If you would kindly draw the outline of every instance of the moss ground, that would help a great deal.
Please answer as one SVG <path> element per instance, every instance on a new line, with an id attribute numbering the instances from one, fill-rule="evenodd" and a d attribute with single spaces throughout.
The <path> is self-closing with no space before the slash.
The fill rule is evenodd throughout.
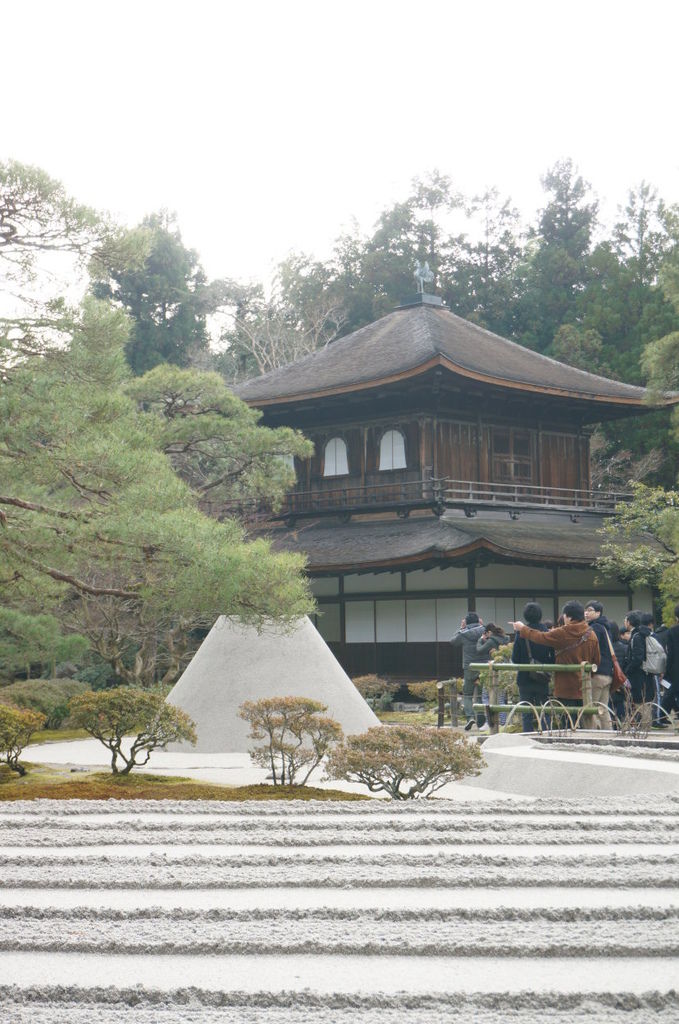
<path id="1" fill-rule="evenodd" d="M 29 772 L 23 777 L 19 777 L 4 766 L 0 766 L 0 801 L 45 799 L 118 800 L 204 800 L 227 801 L 266 800 L 308 800 L 345 801 L 370 799 L 362 795 L 312 787 L 290 786 L 280 787 L 264 784 L 237 787 L 199 782 L 181 777 L 133 774 L 123 777 L 104 772 L 85 772 L 73 774 L 69 771 L 24 762 Z"/>

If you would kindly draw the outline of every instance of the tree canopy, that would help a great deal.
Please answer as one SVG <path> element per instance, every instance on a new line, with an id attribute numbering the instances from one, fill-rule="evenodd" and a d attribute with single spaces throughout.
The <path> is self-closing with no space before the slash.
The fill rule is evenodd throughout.
<path id="1" fill-rule="evenodd" d="M 266 540 L 247 543 L 241 526 L 232 519 L 216 520 L 201 512 L 199 479 L 209 480 L 223 501 L 231 484 L 236 495 L 257 494 L 266 473 L 282 491 L 285 477 L 276 460 L 281 453 L 306 451 L 306 443 L 291 431 L 258 431 L 255 414 L 226 392 L 220 379 L 198 375 L 173 380 L 177 405 L 214 398 L 214 410 L 203 418 L 179 417 L 178 424 L 167 414 L 168 388 L 162 403 L 157 398 L 160 368 L 146 381 L 136 381 L 128 395 L 129 378 L 123 350 L 127 340 L 127 316 L 91 297 L 85 301 L 69 346 L 25 358 L 10 369 L 0 389 L 0 543 L 3 594 L 8 605 L 18 610 L 43 608 L 57 615 L 65 630 L 86 637 L 94 650 L 114 667 L 119 679 L 148 686 L 158 677 L 172 683 L 197 641 L 195 630 L 210 625 L 219 614 L 234 614 L 254 623 L 268 616 L 290 622 L 311 608 L 299 558 L 272 553 Z M 232 445 L 223 454 L 210 451 L 221 433 Z M 170 461 L 174 458 L 191 483 L 181 479 Z"/>
<path id="2" fill-rule="evenodd" d="M 108 262 L 102 257 L 98 260 L 96 271 L 98 279 L 93 286 L 95 296 L 113 301 L 127 312 L 131 321 L 130 337 L 126 345 L 127 360 L 134 374 L 139 376 L 162 362 L 186 367 L 207 351 L 209 342 L 207 319 L 223 305 L 230 293 L 226 281 L 209 281 L 199 261 L 198 254 L 184 245 L 174 218 L 164 211 L 145 217 L 138 230 L 147 243 L 143 262 L 121 264 L 117 261 Z"/>

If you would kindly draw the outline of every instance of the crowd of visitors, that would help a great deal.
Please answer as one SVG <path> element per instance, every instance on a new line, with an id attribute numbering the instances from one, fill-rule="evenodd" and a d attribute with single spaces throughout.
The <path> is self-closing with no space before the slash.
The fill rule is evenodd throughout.
<path id="1" fill-rule="evenodd" d="M 481 702 L 480 669 L 473 666 L 489 662 L 494 651 L 503 644 L 513 643 L 511 661 L 520 666 L 537 665 L 536 669 L 524 668 L 517 672 L 519 702 L 539 708 L 550 699 L 550 683 L 553 675 L 553 698 L 569 708 L 577 709 L 584 706 L 580 674 L 576 672 L 545 672 L 539 666 L 580 664 L 586 662 L 592 665 L 592 702 L 598 709 L 590 726 L 607 731 L 616 728 L 632 714 L 639 716 L 644 723 L 658 729 L 671 726 L 673 712 L 679 712 L 679 603 L 674 609 L 676 624 L 669 628 L 661 623 L 656 630 L 652 614 L 635 611 L 628 612 L 622 627 L 607 618 L 603 604 L 598 599 L 583 603 L 573 600 L 565 603 L 557 625 L 542 620 L 542 608 L 534 601 L 525 605 L 523 619 L 510 623 L 513 633 L 508 636 L 503 628 L 493 623 L 484 624 L 476 612 L 469 611 L 450 642 L 461 648 L 463 665 L 463 711 L 466 721 L 465 730 L 488 730 L 484 714 L 474 714 L 474 704 Z M 535 712 L 528 708 L 522 714 L 523 732 L 536 730 L 537 720 Z"/>

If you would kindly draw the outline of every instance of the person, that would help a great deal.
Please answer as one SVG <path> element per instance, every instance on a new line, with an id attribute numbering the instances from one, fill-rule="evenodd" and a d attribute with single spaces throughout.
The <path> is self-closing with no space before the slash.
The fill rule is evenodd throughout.
<path id="1" fill-rule="evenodd" d="M 670 683 L 669 688 L 664 688 L 661 703 L 662 712 L 661 725 L 665 727 L 671 725 L 671 715 L 673 711 L 679 711 L 679 603 L 674 608 L 675 624 L 669 628 L 666 636 L 667 662 L 665 672 L 665 680 Z"/>
<path id="2" fill-rule="evenodd" d="M 599 705 L 598 713 L 593 719 L 593 729 L 612 730 L 612 722 L 608 707 L 613 673 L 612 642 L 610 635 L 610 624 L 604 613 L 604 606 L 599 600 L 590 600 L 585 606 L 584 612 L 585 620 L 593 630 L 598 640 L 601 658 L 597 672 L 592 675 L 592 700 L 594 705 Z"/>
<path id="3" fill-rule="evenodd" d="M 661 705 L 663 692 L 662 681 L 664 677 L 666 668 L 667 638 L 668 628 L 662 623 L 656 630 L 654 622 L 654 616 L 650 613 L 643 613 L 641 617 L 641 624 L 648 627 L 651 631 L 651 638 L 657 641 L 662 649 L 659 653 L 664 655 L 662 669 L 652 673 L 655 683 L 655 705 L 653 709 L 653 727 L 664 726 L 660 724 L 664 717 Z M 646 654 L 648 660 L 648 643 Z"/>
<path id="4" fill-rule="evenodd" d="M 646 660 L 646 638 L 651 635 L 651 630 L 648 625 L 642 625 L 642 612 L 635 610 L 628 613 L 625 620 L 625 625 L 631 632 L 629 645 L 625 662 L 622 667 L 630 683 L 632 701 L 637 709 L 642 709 L 642 719 L 645 724 L 651 725 L 650 705 L 655 699 L 656 688 L 655 677 L 643 669 L 643 664 Z M 649 710 L 644 709 L 645 704 Z"/>
<path id="5" fill-rule="evenodd" d="M 502 628 L 491 622 L 487 624 L 484 631 L 478 640 L 476 646 L 476 663 L 481 662 L 488 663 L 491 659 L 492 653 L 505 643 L 507 638 Z M 489 727 L 486 720 L 480 725 L 477 718 L 477 723 L 480 731 L 488 731 Z"/>
<path id="6" fill-rule="evenodd" d="M 453 647 L 462 647 L 463 673 L 463 712 L 466 718 L 465 731 L 470 731 L 475 723 L 481 728 L 485 722 L 485 715 L 479 714 L 475 720 L 473 704 L 479 702 L 480 695 L 479 678 L 479 670 L 472 670 L 469 666 L 477 660 L 476 644 L 484 632 L 484 626 L 477 613 L 469 610 L 462 620 L 460 628 L 449 641 Z"/>
<path id="7" fill-rule="evenodd" d="M 621 633 L 617 622 L 610 621 L 610 633 L 614 654 L 621 668 L 625 661 L 629 644 L 629 633 Z M 619 729 L 619 723 L 623 722 L 626 716 L 626 693 L 630 690 L 627 683 L 623 687 L 610 694 L 609 705 L 614 714 L 613 724 L 615 729 Z"/>
<path id="8" fill-rule="evenodd" d="M 516 674 L 520 701 L 542 706 L 549 698 L 549 677 L 547 673 L 520 671 Z M 533 643 L 517 633 L 514 640 L 511 659 L 514 664 L 528 664 L 533 660 L 542 664 L 554 664 L 554 648 L 541 644 Z M 528 602 L 523 609 L 523 618 L 529 627 L 546 633 L 550 627 L 542 621 L 542 608 L 538 603 Z M 525 710 L 522 714 L 522 729 L 524 733 L 535 731 L 537 721 L 535 712 Z"/>
<path id="9" fill-rule="evenodd" d="M 584 617 L 584 607 L 581 602 L 573 600 L 567 602 L 562 608 L 563 626 L 558 626 L 544 633 L 525 624 L 521 621 L 517 621 L 512 624 L 515 631 L 532 643 L 545 645 L 555 648 L 555 663 L 571 665 L 586 662 L 598 667 L 601 657 L 597 638 Z M 576 672 L 556 672 L 554 676 L 554 697 L 566 705 L 578 708 L 583 706 L 581 676 Z"/>

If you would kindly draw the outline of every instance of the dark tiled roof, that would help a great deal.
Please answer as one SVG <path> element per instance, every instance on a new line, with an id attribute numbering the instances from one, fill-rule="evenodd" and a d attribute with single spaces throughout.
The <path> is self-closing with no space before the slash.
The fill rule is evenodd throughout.
<path id="1" fill-rule="evenodd" d="M 316 353 L 242 384 L 235 389 L 240 397 L 252 403 L 278 401 L 338 390 L 347 390 L 407 373 L 437 360 L 467 376 L 503 382 L 508 385 L 606 401 L 642 404 L 646 389 L 611 380 L 565 365 L 492 333 L 441 308 L 416 306 L 398 310 L 338 340 Z"/>
<path id="2" fill-rule="evenodd" d="M 487 548 L 500 556 L 527 561 L 569 562 L 589 565 L 598 557 L 602 540 L 595 531 L 603 524 L 603 518 L 589 516 L 586 523 L 574 523 L 563 517 L 547 522 L 527 518 L 517 521 L 492 519 L 436 518 L 432 516 L 423 518 L 354 521 L 344 525 L 334 520 L 314 520 L 301 523 L 294 529 L 281 527 L 272 533 L 275 548 L 307 554 L 310 570 L 369 567 L 406 560 L 416 563 L 447 556 L 451 557 L 476 548 Z"/>

